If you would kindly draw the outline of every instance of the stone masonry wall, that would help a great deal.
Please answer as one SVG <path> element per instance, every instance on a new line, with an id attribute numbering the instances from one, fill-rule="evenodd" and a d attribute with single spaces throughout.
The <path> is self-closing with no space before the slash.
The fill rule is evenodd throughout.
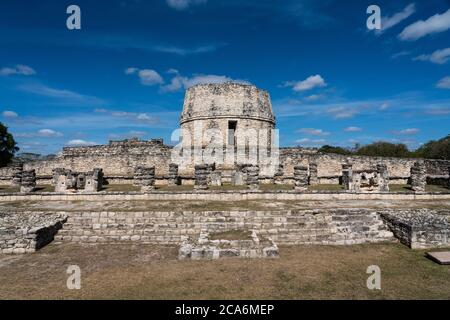
<path id="1" fill-rule="evenodd" d="M 9 254 L 21 254 L 34 252 L 52 241 L 55 235 L 67 218 L 66 214 L 60 213 L 52 214 L 31 212 L 21 213 L 10 213 L 0 212 L 0 253 Z"/>
<path id="2" fill-rule="evenodd" d="M 64 148 L 61 154 L 56 158 L 51 160 L 26 163 L 24 166 L 24 170 L 35 169 L 38 176 L 51 176 L 54 168 L 64 168 L 79 172 L 85 172 L 90 171 L 94 168 L 102 168 L 106 177 L 111 176 L 117 176 L 121 177 L 128 176 L 132 177 L 136 167 L 141 166 L 149 167 L 156 166 L 156 175 L 166 175 L 168 172 L 171 154 L 170 153 L 171 147 L 164 145 L 161 140 L 142 141 L 133 140 L 122 142 L 111 142 L 107 145 L 70 148 Z"/>
<path id="3" fill-rule="evenodd" d="M 197 238 L 202 230 L 206 228 L 209 232 L 219 232 L 237 229 L 256 229 L 260 235 L 270 237 L 278 244 L 332 244 L 339 245 L 386 241 L 394 240 L 392 234 L 375 211 L 356 209 L 344 210 L 309 210 L 287 211 L 229 211 L 205 212 L 71 212 L 67 221 L 55 240 L 64 241 L 94 243 L 123 242 L 136 241 L 144 243 L 179 244 L 188 236 Z"/>

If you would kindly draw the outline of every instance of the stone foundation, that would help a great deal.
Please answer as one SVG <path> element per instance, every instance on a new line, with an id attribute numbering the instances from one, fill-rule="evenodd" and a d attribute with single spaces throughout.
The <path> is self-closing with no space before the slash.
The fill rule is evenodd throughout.
<path id="1" fill-rule="evenodd" d="M 303 166 L 296 166 L 294 169 L 295 190 L 300 191 L 306 191 L 308 187 L 308 168 Z"/>
<path id="2" fill-rule="evenodd" d="M 23 171 L 21 172 L 20 191 L 22 193 L 29 193 L 35 191 L 36 185 L 36 175 L 35 170 L 31 170 L 27 171 Z"/>
<path id="3" fill-rule="evenodd" d="M 426 170 L 425 163 L 419 161 L 414 163 L 413 167 L 411 167 L 411 188 L 417 193 L 422 193 L 426 191 Z"/>
<path id="4" fill-rule="evenodd" d="M 420 249 L 446 247 L 450 247 L 450 227 L 449 212 L 445 212 L 445 215 L 439 214 L 430 210 L 422 209 L 423 210 L 409 211 L 393 211 L 380 214 L 386 222 L 390 229 L 399 240 L 402 243 L 413 249 Z"/>
<path id="5" fill-rule="evenodd" d="M 273 239 L 278 244 L 282 245 L 305 244 L 323 244 L 344 245 L 390 241 L 394 239 L 392 234 L 382 220 L 377 212 L 373 210 L 354 209 L 330 210 L 267 211 L 256 211 L 164 212 L 71 212 L 67 222 L 59 233 L 56 240 L 87 243 L 96 243 L 135 242 L 180 245 L 187 237 L 198 238 L 203 230 L 207 230 L 212 233 L 222 232 L 239 229 L 256 230 L 259 236 Z"/>
<path id="6" fill-rule="evenodd" d="M 214 240 L 210 239 L 210 233 L 206 230 L 202 230 L 199 238 L 195 241 L 188 239 L 181 244 L 179 251 L 179 259 L 182 260 L 188 259 L 197 260 L 211 260 L 223 258 L 277 258 L 279 255 L 279 251 L 277 246 L 272 239 L 268 238 L 260 239 L 256 230 L 252 230 L 250 239 L 234 239 L 230 240 L 226 239 L 220 239 Z"/>
<path id="7" fill-rule="evenodd" d="M 55 235 L 67 219 L 67 215 L 65 214 L 26 213 L 3 213 L 0 213 L 0 253 L 9 254 L 16 254 L 31 253 L 36 251 L 53 241 Z"/>

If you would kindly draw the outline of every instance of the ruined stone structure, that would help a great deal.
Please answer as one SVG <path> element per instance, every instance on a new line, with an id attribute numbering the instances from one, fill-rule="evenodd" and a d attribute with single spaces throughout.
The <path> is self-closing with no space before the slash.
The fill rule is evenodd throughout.
<path id="1" fill-rule="evenodd" d="M 294 170 L 295 190 L 300 191 L 306 191 L 308 187 L 308 168 L 304 166 L 297 166 L 293 168 L 295 169 Z"/>
<path id="2" fill-rule="evenodd" d="M 315 185 L 319 184 L 317 164 L 313 162 L 310 162 L 309 165 L 309 185 Z"/>
<path id="3" fill-rule="evenodd" d="M 251 129 L 258 130 L 275 128 L 275 117 L 272 110 L 269 94 L 251 85 L 232 83 L 197 85 L 187 90 L 180 122 L 182 130 L 182 141 L 180 146 L 166 146 L 160 138 L 147 141 L 132 139 L 121 141 L 112 141 L 106 145 L 64 148 L 58 156 L 52 159 L 28 162 L 23 165 L 23 171 L 36 170 L 37 184 L 56 184 L 53 169 L 65 168 L 75 172 L 87 172 L 96 167 L 103 168 L 105 182 L 112 184 L 133 184 L 135 167 L 155 167 L 155 185 L 179 183 L 184 184 L 193 184 L 195 179 L 193 162 L 186 163 L 173 161 L 172 153 L 192 152 L 189 148 L 179 150 L 178 147 L 187 145 L 195 138 L 204 146 L 213 140 L 215 148 L 208 153 L 213 155 L 221 149 L 235 149 L 239 140 L 251 138 L 240 134 L 240 129 Z M 304 166 L 309 168 L 309 184 L 339 184 L 344 179 L 342 165 L 346 163 L 353 163 L 352 171 L 362 171 L 375 170 L 378 164 L 386 164 L 390 184 L 408 184 L 415 159 L 390 158 L 357 156 L 346 156 L 334 154 L 320 154 L 317 149 L 296 148 L 280 148 L 279 153 L 279 163 L 273 168 L 264 163 L 252 163 L 260 166 L 260 183 L 294 184 L 294 166 Z M 450 161 L 438 160 L 423 160 L 426 170 L 426 179 L 429 184 L 448 185 Z M 243 174 L 234 172 L 240 170 L 239 165 L 250 163 L 238 159 L 236 154 L 231 164 L 221 164 L 217 161 L 202 162 L 202 157 L 199 164 L 209 164 L 216 163 L 217 171 L 221 172 L 222 184 L 240 180 L 245 184 L 246 179 Z M 0 169 L 0 185 L 18 185 L 22 167 L 16 165 Z M 255 133 L 258 138 L 256 147 L 266 147 L 272 143 L 272 137 L 262 139 Z M 219 134 L 211 136 L 205 133 L 209 128 Z M 174 169 L 171 164 L 179 166 L 175 178 Z M 248 150 L 253 146 L 247 145 Z"/>
<path id="4" fill-rule="evenodd" d="M 421 193 L 425 192 L 427 182 L 426 181 L 426 168 L 424 162 L 419 161 L 414 163 L 413 167 L 411 169 L 411 187 L 413 191 L 417 193 Z"/>
<path id="5" fill-rule="evenodd" d="M 180 181 L 178 173 L 179 168 L 180 167 L 176 164 L 171 163 L 169 166 L 168 181 L 168 185 L 171 186 L 175 186 L 180 184 Z"/>
<path id="6" fill-rule="evenodd" d="M 31 212 L 11 214 L 11 213 L 0 212 L 0 253 L 7 254 L 18 254 L 31 253 L 36 251 L 53 241 L 54 237 L 57 232 L 67 220 L 67 215 L 56 213 L 37 213 Z"/>
<path id="7" fill-rule="evenodd" d="M 25 193 L 33 192 L 35 190 L 36 186 L 36 175 L 35 170 L 29 170 L 27 171 L 22 171 L 21 175 L 20 188 L 20 192 Z"/>
<path id="8" fill-rule="evenodd" d="M 252 165 L 248 165 L 246 168 L 247 184 L 248 188 L 252 190 L 255 190 L 259 188 L 259 176 L 260 170 L 259 166 Z"/>
<path id="9" fill-rule="evenodd" d="M 197 190 L 204 190 L 208 189 L 208 176 L 210 172 L 211 171 L 209 166 L 204 164 L 202 165 L 196 165 L 195 168 L 195 183 L 194 188 Z"/>
<path id="10" fill-rule="evenodd" d="M 353 165 L 348 163 L 342 166 L 343 169 L 342 178 L 343 185 L 346 191 L 351 192 L 389 192 L 389 177 L 386 164 L 377 164 L 376 169 L 357 170 L 353 170 Z"/>
<path id="11" fill-rule="evenodd" d="M 68 169 L 61 168 L 57 168 L 53 170 L 53 176 L 52 180 L 54 184 L 55 188 L 55 192 L 61 193 L 72 192 L 70 193 L 83 192 L 97 192 L 101 190 L 103 186 L 103 182 L 104 178 L 102 169 L 97 168 L 91 171 L 85 173 L 81 172 L 74 172 Z"/>
<path id="12" fill-rule="evenodd" d="M 191 152 L 191 146 L 197 146 L 201 148 L 205 148 L 212 145 L 218 154 L 223 154 L 223 150 L 234 151 L 233 159 L 214 158 L 214 162 L 220 167 L 233 169 L 236 164 L 250 163 L 245 157 L 239 158 L 237 147 L 247 145 L 248 149 L 253 151 L 257 156 L 260 148 L 269 148 L 272 141 L 271 130 L 275 128 L 275 118 L 273 114 L 270 98 L 268 92 L 259 89 L 252 85 L 233 83 L 229 82 L 224 84 L 207 84 L 197 85 L 187 90 L 182 113 L 181 120 L 183 152 Z M 200 158 L 184 164 L 180 169 L 183 173 L 189 174 L 193 165 L 205 163 L 206 160 Z M 265 137 L 259 137 L 265 133 Z"/>
<path id="13" fill-rule="evenodd" d="M 134 184 L 141 187 L 141 191 L 146 192 L 153 191 L 155 188 L 155 167 L 138 167 L 135 169 L 134 176 Z"/>

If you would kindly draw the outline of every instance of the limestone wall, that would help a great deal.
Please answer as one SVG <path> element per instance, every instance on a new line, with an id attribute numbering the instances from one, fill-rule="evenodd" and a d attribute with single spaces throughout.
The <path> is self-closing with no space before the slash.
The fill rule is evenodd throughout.
<path id="1" fill-rule="evenodd" d="M 21 254 L 34 252 L 52 241 L 55 235 L 67 218 L 66 214 L 60 213 L 47 213 L 25 212 L 18 213 L 4 212 L 0 212 L 0 253 L 9 254 Z"/>
<path id="2" fill-rule="evenodd" d="M 284 165 L 284 171 L 286 176 L 292 176 L 294 171 L 294 167 L 297 163 L 307 166 L 309 162 L 315 162 L 318 166 L 318 175 L 320 183 L 337 183 L 342 174 L 342 164 L 348 162 L 353 163 L 353 170 L 371 170 L 376 169 L 377 164 L 382 163 L 387 165 L 391 183 L 406 184 L 410 174 L 410 169 L 417 159 L 379 157 L 357 156 L 347 156 L 335 154 L 308 153 L 296 148 L 286 148 L 280 150 L 280 163 Z M 427 168 L 427 174 L 431 176 L 439 176 L 445 179 L 449 177 L 449 171 L 450 161 L 440 160 L 431 160 L 424 160 Z"/>
<path id="3" fill-rule="evenodd" d="M 180 244 L 188 235 L 197 239 L 203 228 L 213 233 L 237 229 L 257 230 L 259 235 L 271 237 L 277 244 L 324 244 L 345 245 L 386 241 L 393 241 L 393 236 L 381 219 L 378 213 L 362 209 L 345 209 L 341 210 L 309 210 L 287 211 L 229 211 L 205 212 L 70 212 L 68 220 L 58 234 L 55 240 L 62 241 L 97 243 L 122 242 L 136 241 L 141 243 Z"/>
<path id="4" fill-rule="evenodd" d="M 75 171 L 83 172 L 90 171 L 95 168 L 102 168 L 106 177 L 112 176 L 119 177 L 133 176 L 134 169 L 139 166 L 156 166 L 156 175 L 165 175 L 168 171 L 170 160 L 170 147 L 164 145 L 161 140 L 141 141 L 134 140 L 122 142 L 112 142 L 106 145 L 70 148 L 64 148 L 61 154 L 56 158 L 51 160 L 31 162 L 24 165 L 24 170 L 35 169 L 38 176 L 51 176 L 53 168 L 66 168 Z"/>
<path id="5" fill-rule="evenodd" d="M 387 212 L 382 213 L 382 217 L 394 234 L 400 241 L 402 243 L 413 249 L 420 249 L 446 247 L 450 247 L 450 226 L 449 213 L 448 211 L 438 212 L 426 209 L 412 211 Z"/>

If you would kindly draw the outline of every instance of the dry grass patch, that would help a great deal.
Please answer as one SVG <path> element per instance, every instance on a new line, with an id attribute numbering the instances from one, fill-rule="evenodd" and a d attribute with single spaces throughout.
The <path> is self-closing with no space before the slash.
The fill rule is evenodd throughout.
<path id="1" fill-rule="evenodd" d="M 213 261 L 177 261 L 177 248 L 145 245 L 112 245 L 84 246 L 64 244 L 48 246 L 38 253 L 24 256 L 0 256 L 0 299 L 7 299 L 450 299 L 450 266 L 437 265 L 424 257 L 424 251 L 413 251 L 401 245 L 393 244 L 362 245 L 342 247 L 320 246 L 280 247 L 280 259 L 258 260 L 236 259 Z M 369 291 L 366 286 L 367 277 L 366 270 L 369 265 L 379 265 L 382 272 L 382 291 Z M 80 265 L 82 276 L 82 290 L 74 291 L 66 289 L 67 265 Z"/>

